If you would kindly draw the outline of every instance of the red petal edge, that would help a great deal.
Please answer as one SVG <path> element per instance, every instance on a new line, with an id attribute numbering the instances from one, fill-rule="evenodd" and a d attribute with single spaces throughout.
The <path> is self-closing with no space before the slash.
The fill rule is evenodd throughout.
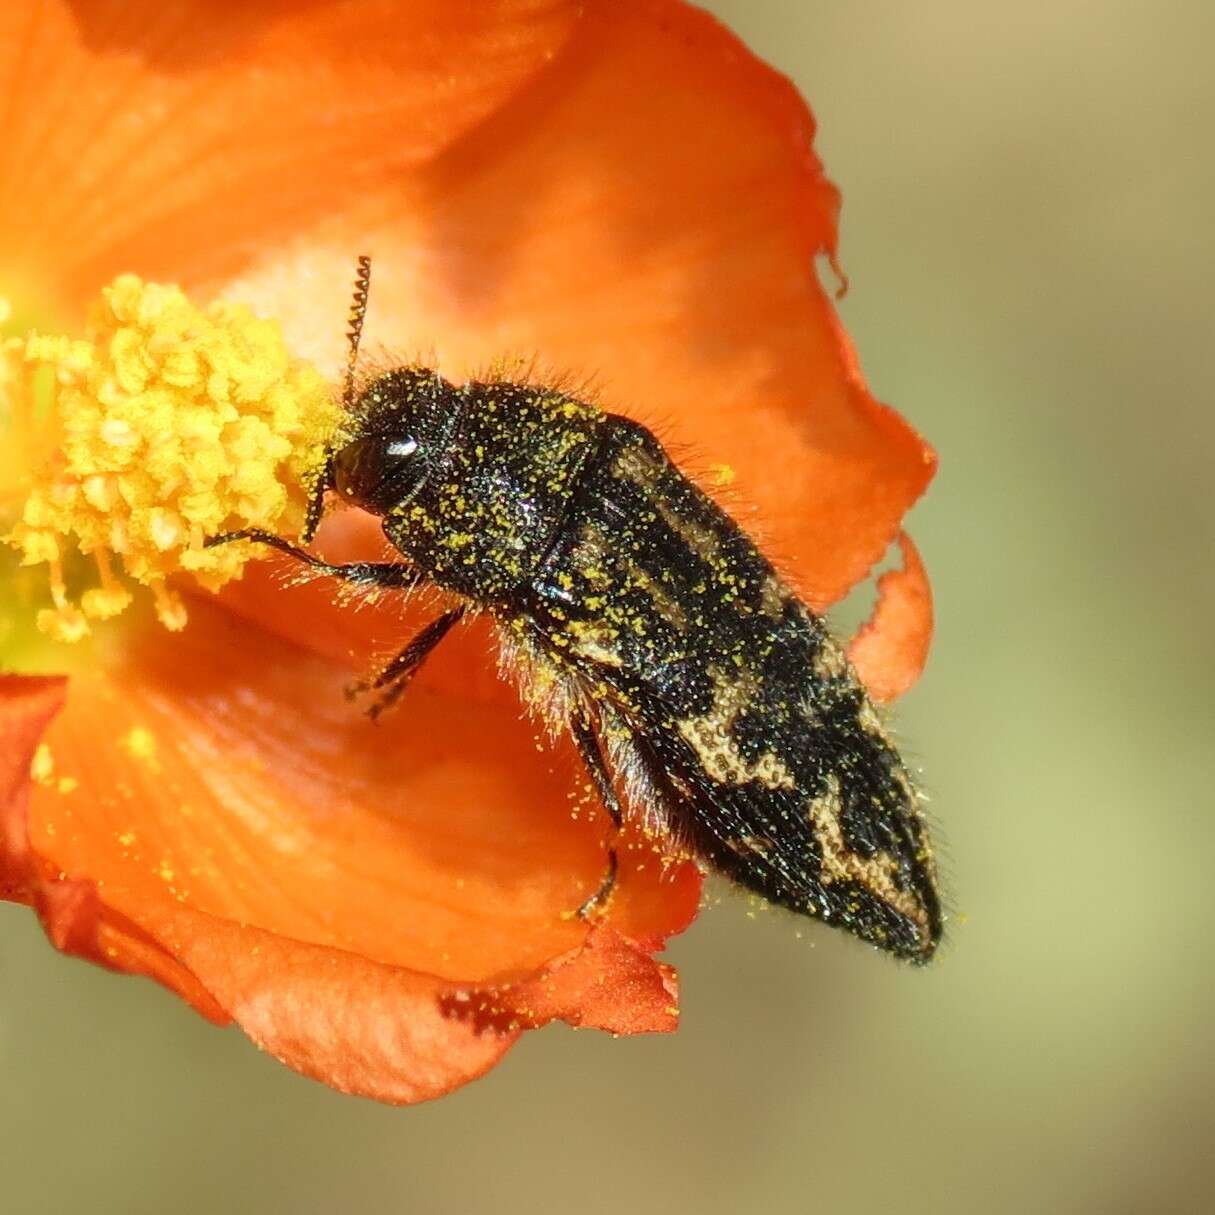
<path id="1" fill-rule="evenodd" d="M 447 1011 L 478 1026 L 510 1030 L 540 1027 L 554 1020 L 563 1020 L 576 1027 L 601 1029 L 616 1034 L 630 1034 L 672 1032 L 678 1027 L 678 978 L 674 967 L 653 961 L 650 950 L 604 924 L 592 929 L 582 946 L 549 964 L 543 971 L 511 984 L 481 987 L 449 994 L 443 1002 Z M 662 943 L 649 942 L 654 949 Z"/>
<path id="2" fill-rule="evenodd" d="M 29 903 L 37 880 L 26 828 L 31 762 L 38 743 L 47 726 L 64 705 L 67 680 L 61 677 L 40 678 L 0 675 L 0 898 Z"/>
<path id="3" fill-rule="evenodd" d="M 920 677 L 926 663 L 934 627 L 933 606 L 929 581 L 918 551 L 908 535 L 901 531 L 899 543 L 903 559 L 902 568 L 884 573 L 877 582 L 877 600 L 870 618 L 859 630 L 849 646 L 849 656 L 860 677 L 875 701 L 889 702 L 904 694 Z"/>

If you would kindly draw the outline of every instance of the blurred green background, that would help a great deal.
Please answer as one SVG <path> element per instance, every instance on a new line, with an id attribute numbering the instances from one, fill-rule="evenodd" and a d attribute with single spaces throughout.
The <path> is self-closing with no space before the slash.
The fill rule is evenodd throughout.
<path id="1" fill-rule="evenodd" d="M 841 253 L 854 288 L 841 307 L 876 395 L 895 404 L 940 448 L 941 475 L 911 522 L 934 579 L 940 622 L 931 668 L 901 712 L 902 732 L 927 772 L 957 918 L 940 963 L 917 974 L 824 930 L 798 941 L 787 918 L 746 915 L 742 900 L 723 899 L 671 951 L 684 980 L 684 1026 L 675 1038 L 621 1041 L 558 1029 L 528 1036 L 490 1077 L 432 1105 L 400 1111 L 340 1096 L 261 1057 L 238 1032 L 217 1032 L 160 989 L 57 958 L 25 910 L 0 906 L 0 1206 L 14 1212 L 402 1211 L 755 1212 L 1209 1212 L 1213 1119 L 1211 694 L 1215 676 L 1212 346 L 1215 7 L 1204 1 L 1013 3 L 723 0 L 710 6 L 803 89 L 821 121 L 819 149 L 845 196 Z"/>

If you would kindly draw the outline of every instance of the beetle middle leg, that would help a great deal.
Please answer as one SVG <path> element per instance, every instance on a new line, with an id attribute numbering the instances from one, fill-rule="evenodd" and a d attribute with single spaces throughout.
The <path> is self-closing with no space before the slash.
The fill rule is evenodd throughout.
<path id="1" fill-rule="evenodd" d="M 461 605 L 439 616 L 424 628 L 371 680 L 354 682 L 346 688 L 347 699 L 351 699 L 363 692 L 384 690 L 382 695 L 368 708 L 367 715 L 374 721 L 400 698 L 427 657 L 465 613 L 465 606 Z"/>
<path id="2" fill-rule="evenodd" d="M 585 921 L 605 911 L 616 883 L 618 867 L 616 840 L 623 822 L 623 813 L 597 738 L 591 725 L 585 716 L 579 713 L 574 716 L 570 726 L 572 736 L 602 804 L 610 817 L 613 825 L 612 837 L 607 849 L 608 859 L 607 868 L 598 890 L 583 902 L 574 914 Z"/>

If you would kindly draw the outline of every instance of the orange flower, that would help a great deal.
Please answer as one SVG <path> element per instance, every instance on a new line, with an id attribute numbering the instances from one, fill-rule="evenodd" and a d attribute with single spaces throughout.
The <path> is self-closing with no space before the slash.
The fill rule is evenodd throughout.
<path id="1" fill-rule="evenodd" d="M 247 303 L 281 323 L 290 351 L 336 376 L 353 254 L 372 252 L 377 274 L 365 342 L 438 359 L 454 380 L 518 351 L 596 383 L 599 398 L 651 425 L 697 469 L 729 464 L 733 508 L 816 607 L 836 602 L 882 555 L 933 473 L 934 455 L 902 420 L 870 398 L 811 260 L 835 252 L 837 196 L 811 151 L 812 119 L 795 92 L 706 15 L 672 0 L 323 2 L 238 7 L 211 0 L 172 6 L 24 0 L 0 9 L 0 75 L 8 107 L 0 138 L 0 290 L 21 320 L 78 326 L 84 303 L 123 270 Z M 398 711 L 376 729 L 342 701 L 342 684 L 417 628 L 422 617 L 387 600 L 355 612 L 322 583 L 291 587 L 269 560 L 217 596 L 188 592 L 189 627 L 172 635 L 136 609 L 58 669 L 41 649 L 42 676 L 0 676 L 0 895 L 32 905 L 57 948 L 163 982 L 216 1022 L 232 1020 L 283 1062 L 339 1088 L 397 1102 L 436 1096 L 492 1067 L 521 1030 L 555 1018 L 629 1034 L 675 1027 L 676 975 L 653 955 L 696 914 L 700 875 L 687 863 L 669 872 L 640 839 L 626 853 L 610 913 L 593 929 L 564 915 L 599 883 L 604 823 L 569 809 L 580 782 L 572 753 L 539 751 L 512 690 L 496 679 L 488 633 L 473 625 L 440 648 Z M 880 605 L 853 653 L 876 695 L 897 696 L 920 672 L 932 627 L 926 576 L 905 536 L 903 569 L 882 578 Z M 368 520 L 344 515 L 325 525 L 319 544 L 334 557 L 367 547 Z"/>

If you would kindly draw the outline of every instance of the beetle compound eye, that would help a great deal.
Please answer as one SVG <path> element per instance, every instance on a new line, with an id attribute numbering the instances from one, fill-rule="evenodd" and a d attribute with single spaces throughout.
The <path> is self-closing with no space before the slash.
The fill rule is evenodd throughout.
<path id="1" fill-rule="evenodd" d="M 399 434 L 370 436 L 348 444 L 334 456 L 334 489 L 348 501 L 378 514 L 386 513 L 388 508 L 409 496 L 422 472 L 418 440 L 412 436 Z"/>

